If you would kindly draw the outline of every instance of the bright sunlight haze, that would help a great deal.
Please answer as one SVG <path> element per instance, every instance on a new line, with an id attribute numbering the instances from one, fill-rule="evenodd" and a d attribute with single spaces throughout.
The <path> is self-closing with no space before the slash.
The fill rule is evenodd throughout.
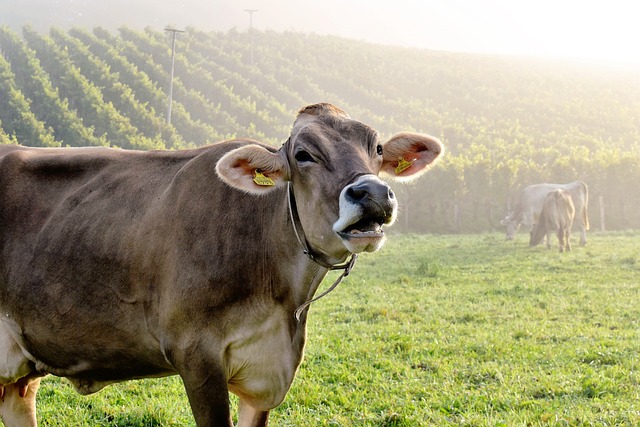
<path id="1" fill-rule="evenodd" d="M 391 2 L 376 2 L 360 0 L 325 0 L 321 2 L 302 2 L 291 0 L 115 0 L 108 2 L 88 0 L 2 0 L 3 10 L 0 23 L 14 27 L 29 24 L 41 30 L 53 26 L 65 28 L 74 26 L 87 27 L 102 26 L 112 30 L 124 25 L 136 28 L 150 27 L 158 29 L 168 25 L 183 27 L 193 26 L 201 30 L 226 31 L 233 28 L 245 32 L 249 27 L 249 9 L 257 10 L 252 16 L 253 27 L 258 30 L 291 31 L 303 33 L 329 34 L 381 44 L 415 47 L 446 51 L 591 59 L 640 64 L 640 50 L 636 47 L 640 36 L 640 27 L 637 23 L 638 7 L 635 2 L 626 0 L 596 1 L 563 0 L 514 1 L 510 0 L 458 0 L 444 1 L 398 0 Z M 37 15 L 46 16 L 46 22 L 38 22 L 33 10 L 38 10 Z"/>

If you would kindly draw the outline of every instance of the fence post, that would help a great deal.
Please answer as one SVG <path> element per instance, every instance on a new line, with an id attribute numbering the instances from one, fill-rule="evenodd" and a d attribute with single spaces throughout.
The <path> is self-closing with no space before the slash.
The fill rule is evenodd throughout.
<path id="1" fill-rule="evenodd" d="M 598 198 L 599 203 L 600 215 L 600 227 L 601 231 L 605 231 L 605 216 L 604 203 L 604 199 L 602 194 L 600 194 Z"/>

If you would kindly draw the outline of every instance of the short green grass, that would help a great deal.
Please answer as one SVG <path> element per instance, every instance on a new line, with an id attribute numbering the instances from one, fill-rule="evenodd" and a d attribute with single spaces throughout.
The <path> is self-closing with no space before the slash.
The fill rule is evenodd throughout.
<path id="1" fill-rule="evenodd" d="M 563 254 L 541 247 L 529 249 L 523 234 L 514 242 L 506 242 L 501 234 L 452 236 L 394 235 L 379 253 L 362 255 L 351 275 L 334 292 L 311 306 L 306 356 L 286 401 L 271 413 L 272 426 L 640 426 L 640 232 L 622 232 L 590 235 L 588 247 L 578 247 L 575 235 L 573 252 Z M 90 397 L 78 396 L 65 381 L 50 377 L 44 380 L 39 395 L 39 418 L 42 426 L 195 426 L 179 378 L 136 381 L 112 386 Z"/>

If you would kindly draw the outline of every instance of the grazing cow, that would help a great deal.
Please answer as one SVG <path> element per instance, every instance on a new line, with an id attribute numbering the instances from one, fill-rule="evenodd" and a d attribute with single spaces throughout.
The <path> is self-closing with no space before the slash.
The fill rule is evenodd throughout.
<path id="1" fill-rule="evenodd" d="M 547 248 L 551 249 L 550 237 L 552 232 L 556 230 L 559 243 L 559 252 L 571 251 L 571 247 L 569 239 L 571 228 L 574 220 L 575 210 L 571 195 L 566 190 L 558 189 L 547 194 L 544 201 L 542 210 L 539 219 L 534 227 L 530 237 L 530 247 L 533 247 L 541 243 L 545 236 L 547 237 Z"/>
<path id="2" fill-rule="evenodd" d="M 507 240 L 513 240 L 517 231 L 522 223 L 528 227 L 531 233 L 540 215 L 546 195 L 553 190 L 560 189 L 567 191 L 571 196 L 575 207 L 576 213 L 577 223 L 581 233 L 580 245 L 583 246 L 587 243 L 586 236 L 586 232 L 589 228 L 588 214 L 587 210 L 588 206 L 588 187 L 583 181 L 576 181 L 568 184 L 539 184 L 531 185 L 522 190 L 516 203 L 514 210 L 501 221 L 501 224 L 506 226 L 506 234 Z"/>
<path id="3" fill-rule="evenodd" d="M 269 410 L 282 403 L 300 363 L 305 342 L 308 305 L 328 270 L 342 268 L 347 275 L 358 253 L 377 251 L 384 243 L 383 226 L 393 223 L 398 206 L 390 187 L 377 176 L 382 171 L 401 180 L 417 177 L 444 152 L 439 140 L 422 134 L 402 133 L 381 144 L 376 132 L 331 104 L 317 104 L 300 109 L 287 142 L 279 150 L 250 140 L 233 140 L 190 150 L 142 152 L 103 148 L 42 149 L 12 146 L 0 147 L 0 415 L 7 426 L 36 426 L 35 397 L 41 376 L 49 374 L 68 378 L 79 393 L 91 394 L 112 383 L 139 378 L 181 375 L 197 426 L 232 426 L 229 404 L 229 391 L 240 396 L 238 426 L 267 426 Z"/>

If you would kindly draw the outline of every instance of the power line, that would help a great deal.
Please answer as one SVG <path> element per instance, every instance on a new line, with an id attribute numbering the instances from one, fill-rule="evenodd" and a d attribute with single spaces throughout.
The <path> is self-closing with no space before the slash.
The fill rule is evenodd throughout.
<path id="1" fill-rule="evenodd" d="M 249 13 L 249 20 L 250 46 L 250 50 L 251 66 L 255 65 L 254 64 L 253 49 L 253 30 L 252 19 L 253 13 L 257 12 L 260 10 L 250 9 L 245 9 L 245 11 Z"/>
<path id="2" fill-rule="evenodd" d="M 170 81 L 168 97 L 168 101 L 167 122 L 169 124 L 171 123 L 172 101 L 173 84 L 174 74 L 175 55 L 176 33 L 184 33 L 187 31 L 171 28 L 165 28 L 165 32 L 166 31 L 172 32 L 172 45 L 171 62 Z"/>

